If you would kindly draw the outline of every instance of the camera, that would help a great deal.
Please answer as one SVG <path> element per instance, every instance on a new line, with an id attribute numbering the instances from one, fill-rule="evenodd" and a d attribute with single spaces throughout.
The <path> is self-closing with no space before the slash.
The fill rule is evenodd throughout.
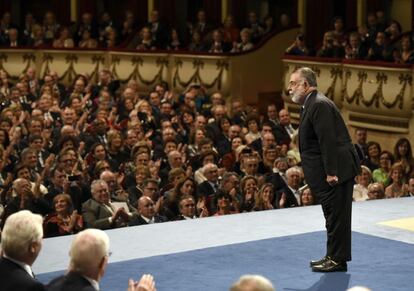
<path id="1" fill-rule="evenodd" d="M 79 181 L 81 176 L 79 175 L 72 175 L 68 176 L 68 181 L 70 182 L 74 182 Z"/>

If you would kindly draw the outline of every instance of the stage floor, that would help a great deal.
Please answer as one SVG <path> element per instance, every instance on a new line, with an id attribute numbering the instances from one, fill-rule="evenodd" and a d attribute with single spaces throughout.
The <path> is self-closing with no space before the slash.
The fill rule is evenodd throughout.
<path id="1" fill-rule="evenodd" d="M 159 291 L 170 290 L 227 290 L 231 283 L 244 273 L 260 273 L 270 278 L 278 290 L 343 290 L 354 285 L 365 285 L 375 290 L 413 290 L 414 278 L 411 273 L 414 262 L 414 198 L 399 198 L 395 199 L 359 202 L 353 204 L 353 260 L 349 265 L 347 273 L 322 275 L 318 273 L 312 273 L 308 267 L 308 261 L 324 255 L 325 240 L 324 221 L 320 206 L 277 210 L 207 218 L 191 221 L 172 222 L 112 230 L 107 232 L 110 238 L 112 254 L 107 272 L 101 286 L 101 290 L 126 290 L 126 280 L 130 277 L 137 278 L 143 273 L 154 273 Z M 68 252 L 72 236 L 45 239 L 42 251 L 34 266 L 34 270 L 40 280 L 47 282 L 53 277 L 63 273 L 68 264 Z"/>

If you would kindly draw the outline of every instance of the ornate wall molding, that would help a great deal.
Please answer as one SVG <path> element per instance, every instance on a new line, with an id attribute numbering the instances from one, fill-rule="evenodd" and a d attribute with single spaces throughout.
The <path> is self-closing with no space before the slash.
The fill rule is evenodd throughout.
<path id="1" fill-rule="evenodd" d="M 360 126 L 387 132 L 406 133 L 410 131 L 410 120 L 414 120 L 412 113 L 414 109 L 414 102 L 412 82 L 413 72 L 411 66 L 398 66 L 387 64 L 380 66 L 374 63 L 362 62 L 351 63 L 347 61 L 342 64 L 342 60 L 335 61 L 330 59 L 316 61 L 309 58 L 299 59 L 286 57 L 283 61 L 285 75 L 282 80 L 285 93 L 287 81 L 292 71 L 302 66 L 309 66 L 314 69 L 318 77 L 318 88 L 348 114 L 348 125 Z M 289 104 L 287 108 L 295 108 L 294 104 Z M 289 98 L 285 98 L 286 102 L 290 102 Z"/>

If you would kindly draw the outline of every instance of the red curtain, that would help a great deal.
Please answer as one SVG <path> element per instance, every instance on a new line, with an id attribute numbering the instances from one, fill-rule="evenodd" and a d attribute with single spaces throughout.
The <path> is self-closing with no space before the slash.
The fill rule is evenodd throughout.
<path id="1" fill-rule="evenodd" d="M 229 9 L 229 13 L 232 14 L 238 27 L 244 27 L 246 23 L 247 15 L 247 0 L 231 0 Z"/>
<path id="2" fill-rule="evenodd" d="M 97 11 L 96 2 L 95 0 L 77 0 L 78 10 L 78 21 L 83 13 L 88 13 L 92 14 L 95 19 L 98 19 L 99 15 L 97 15 Z"/>
<path id="3" fill-rule="evenodd" d="M 208 18 L 208 20 L 212 22 L 214 26 L 220 26 L 221 22 L 221 0 L 203 0 L 203 7 L 205 11 Z"/>
<path id="4" fill-rule="evenodd" d="M 331 14 L 330 16 L 331 8 L 331 0 L 310 0 L 306 2 L 306 39 L 309 45 L 313 47 L 318 46 L 322 43 L 323 35 L 325 32 L 331 29 Z"/>
<path id="5" fill-rule="evenodd" d="M 154 8 L 159 11 L 161 19 L 171 25 L 175 25 L 175 11 L 176 13 L 175 4 L 175 0 L 155 0 L 154 3 Z"/>
<path id="6" fill-rule="evenodd" d="M 346 26 L 348 29 L 349 30 L 356 31 L 357 29 L 357 18 L 356 20 L 357 14 L 357 0 L 347 0 L 346 3 L 346 10 L 345 14 L 346 16 L 344 20 L 345 20 Z"/>

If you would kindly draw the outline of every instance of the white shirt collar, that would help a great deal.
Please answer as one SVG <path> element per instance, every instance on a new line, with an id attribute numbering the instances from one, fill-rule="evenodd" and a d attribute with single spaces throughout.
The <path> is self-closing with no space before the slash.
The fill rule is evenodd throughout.
<path id="1" fill-rule="evenodd" d="M 34 278 L 34 275 L 31 268 L 28 264 L 25 263 L 14 259 L 9 257 L 5 254 L 3 254 L 3 257 L 13 262 L 18 265 L 22 268 L 33 278 Z"/>
<path id="2" fill-rule="evenodd" d="M 99 291 L 99 285 L 98 281 L 95 280 L 89 277 L 81 275 L 92 285 L 92 287 L 97 291 Z"/>
<path id="3" fill-rule="evenodd" d="M 152 219 L 148 219 L 148 218 L 142 215 L 140 216 L 149 224 L 155 223 L 154 216 Z"/>

